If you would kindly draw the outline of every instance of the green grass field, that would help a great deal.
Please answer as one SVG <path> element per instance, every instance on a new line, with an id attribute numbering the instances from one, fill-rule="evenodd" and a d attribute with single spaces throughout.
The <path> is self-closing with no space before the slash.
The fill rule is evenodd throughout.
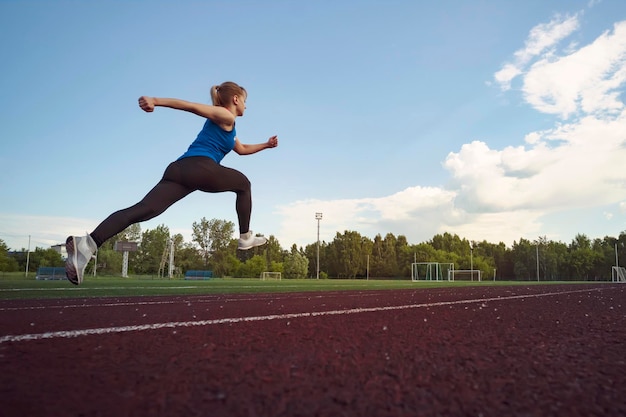
<path id="1" fill-rule="evenodd" d="M 123 278 L 117 277 L 87 277 L 83 285 L 75 286 L 66 281 L 42 281 L 11 274 L 0 277 L 0 300 L 19 299 L 86 297 L 111 297 L 134 296 L 223 294 L 238 293 L 291 292 L 356 290 L 405 289 L 445 287 L 511 285 L 562 284 L 567 282 L 557 281 L 546 282 L 526 281 L 484 281 L 480 282 L 460 281 L 455 282 L 439 281 L 429 281 L 413 282 L 409 280 L 394 280 L 360 279 L 356 280 L 334 279 L 320 280 L 310 279 L 271 281 L 262 281 L 258 279 L 230 278 L 220 278 L 201 281 L 188 281 L 180 279 L 142 279 L 138 277 Z"/>

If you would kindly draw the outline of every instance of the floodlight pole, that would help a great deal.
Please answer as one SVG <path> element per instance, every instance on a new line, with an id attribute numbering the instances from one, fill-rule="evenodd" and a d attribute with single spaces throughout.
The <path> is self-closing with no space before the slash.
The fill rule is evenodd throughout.
<path id="1" fill-rule="evenodd" d="M 174 239 L 170 237 L 169 242 L 169 249 L 170 249 L 169 253 L 168 272 L 168 276 L 170 279 L 173 278 L 174 268 Z"/>
<path id="2" fill-rule="evenodd" d="M 29 265 L 30 259 L 30 249 L 31 239 L 31 235 L 29 235 L 28 243 L 27 256 L 25 272 L 25 278 L 29 277 L 28 276 Z"/>
<path id="3" fill-rule="evenodd" d="M 538 252 L 539 246 L 539 242 L 537 242 L 536 249 L 536 254 L 537 272 L 537 281 L 541 280 L 540 279 L 539 270 L 539 250 Z"/>
<path id="4" fill-rule="evenodd" d="M 470 243 L 470 250 L 471 264 L 470 269 L 471 277 L 471 281 L 473 281 L 473 243 Z"/>
<path id="5" fill-rule="evenodd" d="M 319 212 L 315 214 L 315 218 L 317 221 L 317 260 L 316 275 L 316 279 L 319 279 L 319 268 L 320 270 L 319 263 L 319 254 L 320 246 L 319 237 L 320 225 L 320 221 L 322 218 L 323 214 Z"/>

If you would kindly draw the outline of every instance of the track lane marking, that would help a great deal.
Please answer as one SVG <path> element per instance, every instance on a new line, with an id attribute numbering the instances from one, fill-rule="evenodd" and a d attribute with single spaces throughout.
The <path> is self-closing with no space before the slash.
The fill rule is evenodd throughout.
<path id="1" fill-rule="evenodd" d="M 29 334 L 13 335 L 0 336 L 0 343 L 63 338 L 72 338 L 84 336 L 155 330 L 169 328 L 177 328 L 207 326 L 225 324 L 302 318 L 356 314 L 363 313 L 412 309 L 456 305 L 470 304 L 528 298 L 533 298 L 589 292 L 603 290 L 599 288 L 594 288 L 569 291 L 496 297 L 462 300 L 380 307 L 356 308 L 341 310 L 334 310 L 315 312 L 293 313 L 243 317 L 239 317 L 194 321 L 157 323 L 141 325 L 122 326 L 88 329 L 59 331 Z"/>

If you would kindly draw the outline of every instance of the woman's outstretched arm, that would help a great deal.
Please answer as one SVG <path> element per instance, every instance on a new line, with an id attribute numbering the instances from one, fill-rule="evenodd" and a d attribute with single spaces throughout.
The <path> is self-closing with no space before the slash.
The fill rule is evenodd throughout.
<path id="1" fill-rule="evenodd" d="M 166 107 L 185 111 L 210 119 L 214 122 L 223 125 L 234 125 L 235 117 L 231 111 L 223 107 L 191 102 L 174 98 L 162 98 L 143 96 L 138 99 L 139 105 L 145 112 L 153 112 L 155 107 Z"/>

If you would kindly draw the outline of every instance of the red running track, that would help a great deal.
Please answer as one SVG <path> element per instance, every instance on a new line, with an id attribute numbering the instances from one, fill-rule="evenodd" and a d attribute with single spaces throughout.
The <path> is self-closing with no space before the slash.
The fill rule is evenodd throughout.
<path id="1" fill-rule="evenodd" d="M 0 301 L 0 416 L 459 416 L 626 416 L 626 285 L 559 285 L 301 293 Z"/>

